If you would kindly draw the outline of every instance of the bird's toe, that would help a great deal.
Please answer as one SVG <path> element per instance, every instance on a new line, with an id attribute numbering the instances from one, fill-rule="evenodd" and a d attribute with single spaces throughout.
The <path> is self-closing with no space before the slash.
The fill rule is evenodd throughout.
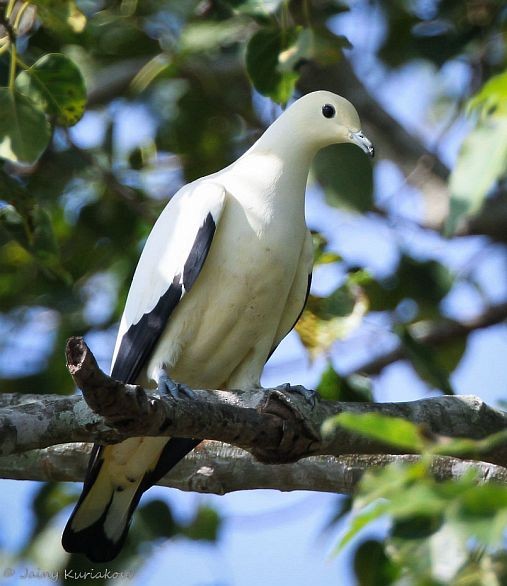
<path id="1" fill-rule="evenodd" d="M 318 397 L 318 393 L 314 390 L 308 389 L 300 385 L 294 385 L 294 386 L 289 383 L 284 383 L 276 387 L 277 388 L 284 392 L 300 394 L 313 408 L 317 401 Z"/>
<path id="2" fill-rule="evenodd" d="M 158 386 L 158 391 L 160 395 L 169 395 L 175 399 L 178 399 L 184 396 L 190 399 L 194 399 L 195 395 L 194 391 L 187 385 L 175 381 L 164 372 L 159 375 L 157 382 Z"/>

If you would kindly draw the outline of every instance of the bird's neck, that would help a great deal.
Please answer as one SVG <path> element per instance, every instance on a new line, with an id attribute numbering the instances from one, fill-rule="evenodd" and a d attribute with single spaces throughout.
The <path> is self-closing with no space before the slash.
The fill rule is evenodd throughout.
<path id="1" fill-rule="evenodd" d="M 284 123 L 283 116 L 272 124 L 256 142 L 247 153 L 256 154 L 271 154 L 287 163 L 287 167 L 294 169 L 299 168 L 308 174 L 312 160 L 321 146 L 312 143 L 303 129 L 289 127 Z"/>
<path id="2" fill-rule="evenodd" d="M 255 192 L 261 194 L 268 199 L 267 203 L 281 210 L 288 209 L 304 217 L 304 199 L 307 180 L 312 160 L 317 150 L 313 148 L 298 137 L 290 133 L 282 133 L 275 122 L 253 146 L 241 157 L 234 163 L 235 171 L 240 173 L 252 186 L 256 186 Z"/>

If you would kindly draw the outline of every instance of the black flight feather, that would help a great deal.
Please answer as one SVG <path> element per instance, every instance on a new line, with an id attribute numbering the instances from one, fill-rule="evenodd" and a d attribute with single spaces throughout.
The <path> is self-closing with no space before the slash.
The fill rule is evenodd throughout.
<path id="1" fill-rule="evenodd" d="M 210 249 L 216 227 L 212 214 L 208 213 L 203 224 L 198 231 L 191 250 L 183 268 L 183 274 L 175 275 L 172 282 L 151 311 L 145 314 L 136 324 L 132 324 L 122 338 L 119 350 L 111 372 L 111 377 L 126 383 L 134 383 L 147 363 L 166 326 L 172 313 L 184 294 L 189 291 L 200 273 Z M 121 536 L 117 541 L 113 541 L 105 535 L 103 526 L 113 499 L 114 493 L 100 518 L 92 524 L 79 532 L 75 532 L 72 528 L 73 517 L 91 489 L 99 473 L 103 463 L 103 446 L 94 444 L 81 495 L 63 533 L 62 544 L 67 551 L 85 553 L 90 560 L 96 562 L 104 562 L 115 559 L 122 547 L 127 535 L 131 517 L 143 493 L 160 479 L 195 447 L 200 443 L 200 439 L 180 438 L 170 438 L 164 447 L 154 469 L 146 473 L 130 504 L 127 518 L 129 519 Z"/>

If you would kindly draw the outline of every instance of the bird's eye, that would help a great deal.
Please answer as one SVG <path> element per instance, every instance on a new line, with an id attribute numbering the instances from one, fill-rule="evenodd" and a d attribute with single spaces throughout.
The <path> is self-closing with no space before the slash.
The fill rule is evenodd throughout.
<path id="1" fill-rule="evenodd" d="M 322 108 L 322 112 L 323 116 L 327 118 L 331 118 L 335 116 L 336 112 L 334 106 L 333 106 L 329 104 L 325 104 Z"/>

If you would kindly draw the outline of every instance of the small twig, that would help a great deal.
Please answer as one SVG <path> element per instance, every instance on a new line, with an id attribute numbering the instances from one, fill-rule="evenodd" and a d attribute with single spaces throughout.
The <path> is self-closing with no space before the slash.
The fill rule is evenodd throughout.
<path id="1" fill-rule="evenodd" d="M 135 190 L 120 182 L 112 171 L 105 169 L 93 155 L 80 147 L 74 142 L 68 130 L 66 130 L 66 137 L 69 144 L 74 151 L 87 163 L 92 167 L 97 170 L 106 186 L 114 193 L 121 198 L 130 209 L 136 213 L 150 220 L 154 220 L 156 216 L 150 212 L 149 207 L 143 204 Z"/>
<path id="2" fill-rule="evenodd" d="M 478 316 L 464 322 L 458 322 L 449 320 L 429 326 L 426 332 L 422 333 L 414 332 L 414 336 L 417 341 L 428 346 L 438 346 L 454 339 L 466 336 L 472 332 L 481 329 L 503 322 L 507 319 L 507 303 L 500 304 L 491 306 Z M 382 369 L 391 364 L 406 357 L 402 345 L 391 351 L 381 355 L 366 362 L 359 366 L 354 368 L 354 372 L 362 373 L 370 375 L 374 375 L 380 373 Z"/>

